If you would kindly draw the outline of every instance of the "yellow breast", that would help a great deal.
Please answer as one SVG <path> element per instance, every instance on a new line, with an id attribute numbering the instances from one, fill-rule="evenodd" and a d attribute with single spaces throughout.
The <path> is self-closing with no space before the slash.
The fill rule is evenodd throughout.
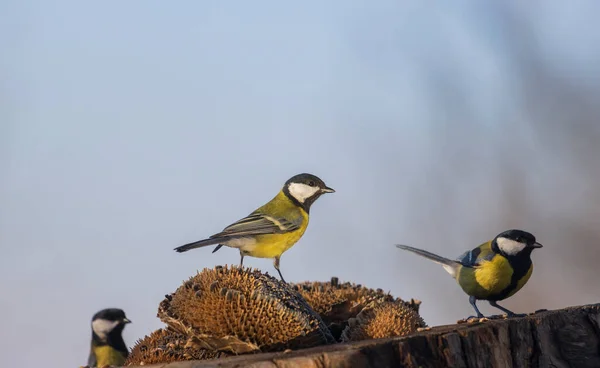
<path id="1" fill-rule="evenodd" d="M 245 255 L 261 258 L 273 258 L 278 257 L 294 245 L 303 235 L 308 225 L 309 219 L 309 215 L 300 207 L 295 204 L 281 190 L 275 198 L 257 210 L 258 212 L 268 214 L 273 218 L 284 218 L 294 222 L 301 220 L 299 227 L 297 230 L 281 234 L 272 234 L 256 235 L 250 240 L 246 239 L 240 248 Z"/>
<path id="2" fill-rule="evenodd" d="M 111 366 L 122 366 L 125 362 L 126 358 L 123 353 L 107 345 L 99 346 L 93 347 L 93 351 L 96 357 L 98 367 Z"/>
<path id="3" fill-rule="evenodd" d="M 469 295 L 474 296 L 479 299 L 486 299 L 491 296 L 499 294 L 510 285 L 513 272 L 512 268 L 506 258 L 497 255 L 490 261 L 483 261 L 478 267 L 474 268 L 462 267 L 458 275 L 457 281 L 465 292 Z"/>
<path id="4" fill-rule="evenodd" d="M 250 246 L 244 247 L 243 249 L 244 253 L 253 257 L 262 258 L 274 258 L 279 256 L 293 246 L 303 235 L 307 227 L 308 218 L 306 217 L 303 225 L 297 230 L 283 234 L 268 234 L 256 236 L 256 242 Z"/>
<path id="5" fill-rule="evenodd" d="M 500 256 L 496 256 L 490 261 L 486 261 L 476 268 L 474 275 L 477 282 L 482 288 L 492 293 L 499 293 L 501 292 L 510 285 L 513 272 L 508 260 L 504 257 Z"/>

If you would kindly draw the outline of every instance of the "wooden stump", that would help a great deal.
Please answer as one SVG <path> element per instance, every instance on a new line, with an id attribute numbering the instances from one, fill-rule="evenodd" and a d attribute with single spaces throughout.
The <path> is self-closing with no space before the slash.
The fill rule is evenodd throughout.
<path id="1" fill-rule="evenodd" d="M 313 368 L 339 368 L 347 367 L 370 368 L 399 367 L 460 367 L 479 368 L 496 367 L 500 368 L 519 367 L 555 367 L 600 368 L 600 304 L 596 304 L 539 313 L 520 318 L 502 319 L 437 327 L 401 338 L 382 339 L 324 346 L 290 352 L 247 355 L 208 361 L 192 361 L 146 366 L 156 368 L 194 368 L 215 367 L 286 368 L 290 367 Z"/>

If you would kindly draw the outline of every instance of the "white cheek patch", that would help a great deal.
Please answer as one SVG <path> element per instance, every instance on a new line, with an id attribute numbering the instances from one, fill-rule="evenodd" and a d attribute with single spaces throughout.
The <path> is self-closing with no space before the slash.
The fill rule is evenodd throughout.
<path id="1" fill-rule="evenodd" d="M 103 319 L 97 319 L 92 322 L 92 328 L 93 330 L 100 339 L 105 340 L 107 336 L 119 323 L 119 321 L 111 321 Z"/>
<path id="2" fill-rule="evenodd" d="M 502 237 L 501 237 L 496 240 L 499 249 L 505 254 L 513 256 L 521 252 L 526 246 L 526 244 L 518 242 L 517 241 Z"/>
<path id="3" fill-rule="evenodd" d="M 311 197 L 318 192 L 320 188 L 316 186 L 311 186 L 301 183 L 291 183 L 288 188 L 291 195 L 302 204 L 306 199 Z"/>

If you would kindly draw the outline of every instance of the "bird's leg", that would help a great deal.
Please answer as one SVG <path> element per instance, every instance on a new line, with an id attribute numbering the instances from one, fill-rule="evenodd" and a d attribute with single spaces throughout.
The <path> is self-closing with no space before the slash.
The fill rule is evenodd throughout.
<path id="1" fill-rule="evenodd" d="M 274 260 L 274 267 L 278 272 L 281 279 L 285 284 L 286 282 L 283 277 L 281 273 L 279 265 L 280 263 L 280 257 L 275 257 Z"/>
<path id="2" fill-rule="evenodd" d="M 240 249 L 240 258 L 241 256 L 240 264 L 240 268 L 244 268 L 243 267 L 244 254 Z"/>
<path id="3" fill-rule="evenodd" d="M 506 313 L 508 317 L 511 317 L 524 316 L 524 314 L 517 314 L 499 305 L 498 305 L 496 301 L 489 301 L 489 304 L 494 307 L 499 309 Z"/>
<path id="4" fill-rule="evenodd" d="M 476 312 L 477 318 L 484 318 L 484 316 L 479 310 L 476 305 L 476 303 L 477 299 L 473 296 L 469 296 L 469 301 L 472 306 Z M 473 317 L 470 317 L 466 319 L 469 319 Z"/>

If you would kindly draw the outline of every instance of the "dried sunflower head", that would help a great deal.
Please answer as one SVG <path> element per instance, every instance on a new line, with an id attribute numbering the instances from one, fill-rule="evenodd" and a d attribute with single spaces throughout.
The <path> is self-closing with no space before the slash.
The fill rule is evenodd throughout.
<path id="1" fill-rule="evenodd" d="M 415 310 L 409 307 L 404 303 L 396 301 L 376 301 L 367 306 L 354 318 L 350 319 L 348 325 L 343 332 L 341 336 L 341 341 L 357 341 L 371 339 L 403 336 L 415 332 L 421 327 L 426 327 L 425 323 Z"/>
<path id="2" fill-rule="evenodd" d="M 189 338 L 188 343 L 200 348 L 216 351 L 227 351 L 235 354 L 262 351 L 272 351 L 308 347 L 334 342 L 333 337 L 318 315 L 300 295 L 286 284 L 277 279 L 256 270 L 245 268 L 219 266 L 212 269 L 206 269 L 191 278 L 160 303 L 158 315 L 161 320 L 175 330 Z"/>
<path id="3" fill-rule="evenodd" d="M 125 366 L 133 366 L 174 362 L 174 361 L 195 360 L 204 360 L 218 358 L 228 355 L 225 353 L 206 350 L 191 346 L 187 342 L 187 337 L 176 332 L 165 329 L 158 329 L 142 339 L 138 340 L 134 346 L 125 363 Z"/>
<path id="4" fill-rule="evenodd" d="M 393 302 L 405 305 L 418 313 L 420 301 L 412 299 L 407 302 L 398 298 L 396 299 L 388 293 L 384 293 L 382 289 L 373 289 L 367 288 L 361 285 L 347 282 L 340 283 L 338 277 L 332 277 L 330 282 L 305 282 L 292 285 L 307 301 L 314 310 L 318 312 L 323 320 L 328 326 L 335 338 L 339 340 L 341 333 L 346 327 L 349 319 L 357 316 L 369 303 L 386 301 Z"/>

